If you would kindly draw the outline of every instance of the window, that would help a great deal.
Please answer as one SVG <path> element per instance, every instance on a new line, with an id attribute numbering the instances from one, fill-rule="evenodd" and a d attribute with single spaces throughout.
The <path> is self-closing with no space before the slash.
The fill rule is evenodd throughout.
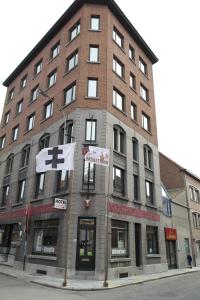
<path id="1" fill-rule="evenodd" d="M 113 149 L 123 154 L 125 154 L 125 150 L 126 136 L 125 132 L 122 128 L 118 126 L 114 126 L 113 131 Z"/>
<path id="2" fill-rule="evenodd" d="M 55 84 L 56 82 L 57 75 L 57 71 L 53 71 L 52 73 L 48 75 L 48 88 L 49 88 Z"/>
<path id="3" fill-rule="evenodd" d="M 153 183 L 149 181 L 145 180 L 145 185 L 146 195 L 146 199 L 147 203 L 152 204 L 154 203 L 153 196 Z"/>
<path id="4" fill-rule="evenodd" d="M 38 90 L 39 86 L 36 86 L 36 87 L 32 89 L 31 94 L 31 102 L 35 101 L 38 97 L 39 95 Z"/>
<path id="5" fill-rule="evenodd" d="M 131 119 L 135 121 L 137 121 L 137 108 L 136 104 L 132 102 L 131 105 Z"/>
<path id="6" fill-rule="evenodd" d="M 150 122 L 150 117 L 145 114 L 146 113 L 142 113 L 142 128 L 145 129 L 145 130 L 150 132 L 151 131 Z"/>
<path id="7" fill-rule="evenodd" d="M 19 129 L 19 125 L 16 126 L 16 127 L 12 129 L 12 141 L 16 141 L 18 137 Z"/>
<path id="8" fill-rule="evenodd" d="M 20 167 L 22 168 L 28 166 L 30 153 L 30 145 L 26 145 L 22 150 L 21 155 L 21 162 Z"/>
<path id="9" fill-rule="evenodd" d="M 34 69 L 34 75 L 35 75 L 39 74 L 42 70 L 42 60 L 39 61 L 39 62 L 35 64 Z"/>
<path id="10" fill-rule="evenodd" d="M 172 209 L 171 205 L 172 206 L 171 202 L 172 202 L 170 198 L 165 190 L 163 186 L 161 186 L 162 201 L 163 205 L 163 211 L 164 215 L 169 216 L 173 215 L 172 214 Z"/>
<path id="11" fill-rule="evenodd" d="M 96 98 L 98 95 L 98 79 L 94 78 L 88 78 L 88 93 L 87 97 L 89 97 Z"/>
<path id="12" fill-rule="evenodd" d="M 25 76 L 21 79 L 20 86 L 21 89 L 25 88 L 27 83 L 27 75 Z"/>
<path id="13" fill-rule="evenodd" d="M 132 139 L 133 154 L 133 159 L 134 161 L 138 161 L 139 160 L 138 147 L 138 140 L 135 138 Z"/>
<path id="14" fill-rule="evenodd" d="M 35 195 L 36 197 L 43 194 L 44 190 L 44 183 L 45 177 L 45 173 L 37 173 L 36 176 L 36 188 Z"/>
<path id="15" fill-rule="evenodd" d="M 144 166 L 149 169 L 152 169 L 153 167 L 153 157 L 151 148 L 147 145 L 144 145 L 143 149 L 144 157 Z"/>
<path id="16" fill-rule="evenodd" d="M 25 188 L 26 180 L 24 179 L 19 181 L 18 192 L 18 197 L 17 202 L 22 202 L 24 198 L 25 194 Z"/>
<path id="17" fill-rule="evenodd" d="M 117 220 L 111 220 L 111 252 L 112 257 L 127 257 L 128 255 L 128 222 L 121 221 Z"/>
<path id="18" fill-rule="evenodd" d="M 143 74 L 147 75 L 147 65 L 142 58 L 139 58 L 139 68 L 142 72 Z"/>
<path id="19" fill-rule="evenodd" d="M 4 119 L 4 125 L 7 125 L 9 121 L 10 116 L 10 112 L 9 110 L 6 114 L 5 112 Z"/>
<path id="20" fill-rule="evenodd" d="M 50 135 L 49 134 L 45 134 L 40 138 L 39 143 L 39 151 L 40 151 L 44 148 L 48 148 L 49 146 Z"/>
<path id="21" fill-rule="evenodd" d="M 5 146 L 6 136 L 5 135 L 1 137 L 0 140 L 0 149 L 3 149 Z"/>
<path id="22" fill-rule="evenodd" d="M 27 119 L 27 131 L 29 131 L 34 128 L 35 118 L 35 113 L 31 114 Z"/>
<path id="23" fill-rule="evenodd" d="M 147 102 L 149 101 L 149 93 L 148 89 L 141 84 L 140 87 L 140 95 L 143 100 Z"/>
<path id="24" fill-rule="evenodd" d="M 52 116 L 53 114 L 53 101 L 51 101 L 47 102 L 44 106 L 44 119 L 46 119 Z"/>
<path id="25" fill-rule="evenodd" d="M 115 57 L 113 57 L 113 70 L 116 74 L 122 78 L 124 77 L 124 65 Z"/>
<path id="26" fill-rule="evenodd" d="M 91 163 L 87 161 L 84 161 L 83 172 L 83 184 L 87 185 L 88 184 L 88 180 L 89 180 L 89 184 L 92 185 L 95 183 L 95 164 Z"/>
<path id="27" fill-rule="evenodd" d="M 135 51 L 133 47 L 129 46 L 129 58 L 133 61 L 135 61 Z"/>
<path id="28" fill-rule="evenodd" d="M 60 51 L 60 43 L 58 43 L 51 48 L 50 59 L 54 59 L 57 55 L 58 57 L 58 55 Z"/>
<path id="29" fill-rule="evenodd" d="M 119 109 L 119 110 L 124 111 L 125 105 L 125 96 L 117 90 L 115 89 L 113 89 L 113 105 Z"/>
<path id="30" fill-rule="evenodd" d="M 58 193 L 64 191 L 68 190 L 69 180 L 69 172 L 65 170 L 61 170 L 63 171 L 58 171 L 57 174 L 57 191 Z"/>
<path id="31" fill-rule="evenodd" d="M 147 253 L 150 254 L 159 254 L 158 243 L 158 231 L 157 227 L 151 226 L 146 226 L 147 242 Z"/>
<path id="32" fill-rule="evenodd" d="M 75 38 L 80 34 L 80 22 L 77 23 L 70 29 L 69 34 L 69 41 L 71 41 Z"/>
<path id="33" fill-rule="evenodd" d="M 49 220 L 45 220 L 35 221 L 33 227 L 34 225 L 34 229 L 33 246 L 32 253 L 35 254 L 43 255 L 48 256 L 56 256 L 57 248 L 57 240 L 58 234 L 59 220 L 57 219 L 51 219 Z"/>
<path id="34" fill-rule="evenodd" d="M 130 73 L 130 87 L 135 90 L 136 90 L 136 76 L 132 73 Z"/>
<path id="35" fill-rule="evenodd" d="M 96 63 L 94 62 L 99 62 L 99 46 L 91 45 L 90 44 L 89 53 L 89 62 Z"/>
<path id="36" fill-rule="evenodd" d="M 95 142 L 96 140 L 96 125 L 97 121 L 92 119 L 88 120 L 86 120 L 86 128 L 85 137 L 85 141 L 90 142 Z"/>
<path id="37" fill-rule="evenodd" d="M 114 27 L 113 30 L 113 40 L 117 43 L 119 47 L 123 48 L 124 40 L 124 38 L 118 30 Z"/>
<path id="38" fill-rule="evenodd" d="M 23 99 L 19 101 L 16 106 L 16 115 L 22 112 Z"/>
<path id="39" fill-rule="evenodd" d="M 133 177 L 133 193 L 134 199 L 135 201 L 139 201 L 139 182 L 138 175 L 134 174 Z"/>
<path id="40" fill-rule="evenodd" d="M 14 95 L 14 88 L 8 92 L 7 102 L 9 102 L 13 99 Z"/>
<path id="41" fill-rule="evenodd" d="M 95 31 L 99 31 L 100 29 L 100 16 L 91 16 L 91 20 L 90 29 Z"/>
<path id="42" fill-rule="evenodd" d="M 190 192 L 190 200 L 197 202 L 199 202 L 199 191 L 194 187 L 190 186 L 189 188 Z"/>
<path id="43" fill-rule="evenodd" d="M 8 185 L 4 185 L 6 186 L 3 186 L 2 196 L 1 207 L 2 207 L 7 205 L 9 192 L 10 186 Z"/>
<path id="44" fill-rule="evenodd" d="M 65 90 L 64 91 L 64 104 L 67 105 L 73 101 L 75 100 L 76 96 L 76 82 L 71 85 Z"/>
<path id="45" fill-rule="evenodd" d="M 12 171 L 14 156 L 14 154 L 10 154 L 7 159 L 6 162 L 6 166 L 5 173 L 6 175 L 11 173 Z"/>
<path id="46" fill-rule="evenodd" d="M 114 166 L 113 169 L 113 188 L 114 192 L 115 192 L 119 193 L 123 195 L 124 193 L 124 170 L 123 170 L 119 168 Z"/>
<path id="47" fill-rule="evenodd" d="M 61 145 L 65 143 L 72 143 L 73 141 L 73 123 L 72 121 L 68 121 L 66 126 L 66 130 L 64 130 L 64 125 L 61 126 L 59 130 L 59 144 Z M 65 140 L 64 137 L 65 133 L 66 135 Z"/>
<path id="48" fill-rule="evenodd" d="M 67 60 L 67 72 L 68 72 L 74 68 L 76 65 L 77 67 L 78 61 L 78 51 L 77 51 L 71 55 Z"/>
<path id="49" fill-rule="evenodd" d="M 194 227 L 196 227 L 197 229 L 198 225 L 198 217 L 197 219 L 198 215 L 197 213 L 192 213 L 193 219 L 193 223 Z"/>

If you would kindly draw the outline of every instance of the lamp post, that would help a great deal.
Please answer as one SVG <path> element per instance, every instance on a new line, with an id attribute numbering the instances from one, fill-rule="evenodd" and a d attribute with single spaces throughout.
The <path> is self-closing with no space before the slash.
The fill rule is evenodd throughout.
<path id="1" fill-rule="evenodd" d="M 71 171 L 71 177 L 69 189 L 70 191 L 70 195 L 69 200 L 67 206 L 67 208 L 65 212 L 65 216 L 67 228 L 66 234 L 65 245 L 65 252 L 64 263 L 65 261 L 64 269 L 64 273 L 63 286 L 67 286 L 67 258 L 68 248 L 69 232 L 70 216 L 72 197 L 72 191 L 73 175 L 73 171 Z M 38 89 L 38 94 L 39 94 L 47 98 L 53 102 L 58 107 L 59 111 L 63 114 L 64 126 L 64 138 L 63 143 L 66 144 L 67 142 L 67 134 L 68 136 L 67 129 L 67 116 L 60 105 L 55 102 L 53 98 L 50 97 L 50 96 L 40 89 Z"/>

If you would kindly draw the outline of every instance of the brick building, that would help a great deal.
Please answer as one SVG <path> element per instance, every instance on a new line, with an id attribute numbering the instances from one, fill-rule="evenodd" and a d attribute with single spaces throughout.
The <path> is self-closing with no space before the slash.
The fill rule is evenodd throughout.
<path id="1" fill-rule="evenodd" d="M 0 167 L 0 225 L 0 258 L 20 268 L 26 263 L 26 268 L 35 271 L 41 270 L 50 274 L 63 276 L 67 251 L 68 276 L 76 277 L 81 275 L 104 279 L 106 250 L 105 242 L 108 241 L 108 261 L 109 277 L 129 276 L 138 272 L 150 272 L 161 271 L 167 269 L 164 235 L 161 210 L 162 204 L 160 185 L 159 154 L 158 153 L 152 65 L 157 62 L 157 58 L 133 26 L 113 0 L 76 0 L 2 84 L 8 88 L 2 118 L 0 133 L 1 162 Z M 75 166 L 71 188 L 69 183 L 72 176 L 65 172 L 51 172 L 35 174 L 35 156 L 42 148 L 62 144 L 64 140 L 64 119 L 59 106 L 67 117 L 67 142 L 76 141 Z M 89 144 L 111 149 L 111 164 L 109 169 L 84 162 L 81 149 Z M 53 209 L 53 198 L 71 199 L 70 215 L 68 220 L 64 211 Z M 91 199 L 90 207 L 86 209 L 84 200 Z M 27 224 L 27 254 L 25 250 L 26 240 L 25 228 Z M 48 97 L 38 93 L 38 88 L 44 91 Z M 108 220 L 108 234 L 105 226 Z M 30 221 L 26 224 L 28 213 Z M 106 210 L 110 213 L 106 219 Z M 66 236 L 68 241 L 66 250 Z"/>

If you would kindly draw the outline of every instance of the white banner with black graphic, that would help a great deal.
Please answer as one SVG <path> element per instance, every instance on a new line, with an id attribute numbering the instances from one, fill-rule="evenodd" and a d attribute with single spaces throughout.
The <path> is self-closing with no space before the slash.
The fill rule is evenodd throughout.
<path id="1" fill-rule="evenodd" d="M 45 172 L 51 170 L 56 170 L 54 171 L 61 170 L 74 170 L 74 157 L 75 143 L 68 143 L 70 144 L 61 145 L 54 147 L 49 148 L 45 148 L 40 151 L 36 157 L 36 172 L 38 173 Z"/>

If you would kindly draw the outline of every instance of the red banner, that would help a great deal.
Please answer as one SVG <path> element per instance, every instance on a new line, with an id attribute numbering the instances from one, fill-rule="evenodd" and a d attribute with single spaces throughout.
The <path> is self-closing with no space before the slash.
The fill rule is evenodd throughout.
<path id="1" fill-rule="evenodd" d="M 173 241 L 177 240 L 177 232 L 175 228 L 165 228 L 165 234 L 166 240 L 175 240 Z"/>

